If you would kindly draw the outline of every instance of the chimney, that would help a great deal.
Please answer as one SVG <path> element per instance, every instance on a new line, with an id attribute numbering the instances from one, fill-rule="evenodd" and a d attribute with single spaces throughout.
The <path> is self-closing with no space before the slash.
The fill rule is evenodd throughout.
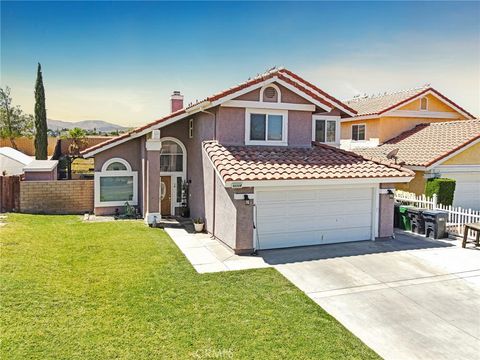
<path id="1" fill-rule="evenodd" d="M 183 109 L 183 101 L 184 97 L 185 96 L 181 95 L 180 91 L 174 91 L 170 98 L 171 100 L 171 111 L 172 113 L 177 111 L 181 109 Z"/>

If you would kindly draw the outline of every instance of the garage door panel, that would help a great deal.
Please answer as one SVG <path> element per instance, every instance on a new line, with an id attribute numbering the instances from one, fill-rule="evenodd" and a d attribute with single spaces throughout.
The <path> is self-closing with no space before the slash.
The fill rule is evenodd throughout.
<path id="1" fill-rule="evenodd" d="M 372 188 L 352 188 L 342 189 L 338 188 L 296 189 L 288 190 L 256 191 L 256 218 L 258 246 L 261 249 L 333 243 L 338 242 L 367 240 L 371 238 L 372 194 Z"/>
<path id="2" fill-rule="evenodd" d="M 470 208 L 474 210 L 480 210 L 480 172 L 476 171 L 469 172 L 448 172 L 441 175 L 442 177 L 454 179 L 456 182 L 456 186 L 454 194 L 453 206 L 459 206 L 463 208 Z"/>

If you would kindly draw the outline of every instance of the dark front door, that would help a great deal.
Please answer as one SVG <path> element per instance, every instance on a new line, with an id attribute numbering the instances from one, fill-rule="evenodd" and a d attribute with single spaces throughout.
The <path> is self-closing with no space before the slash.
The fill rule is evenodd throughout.
<path id="1" fill-rule="evenodd" d="M 163 216 L 167 216 L 171 215 L 171 176 L 162 176 L 161 179 L 161 189 L 160 187 L 161 195 L 161 215 Z"/>

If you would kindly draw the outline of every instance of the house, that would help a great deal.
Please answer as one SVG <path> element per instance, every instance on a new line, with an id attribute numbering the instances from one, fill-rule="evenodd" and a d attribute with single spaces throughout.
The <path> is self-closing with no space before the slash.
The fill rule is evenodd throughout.
<path id="1" fill-rule="evenodd" d="M 416 175 L 411 182 L 399 184 L 395 187 L 399 189 L 420 194 L 424 194 L 426 179 L 434 177 L 452 178 L 456 180 L 456 186 L 453 205 L 480 210 L 480 120 L 471 120 L 453 121 L 418 125 L 413 129 L 409 130 L 375 148 L 356 149 L 355 152 L 368 158 L 380 161 L 387 161 L 386 155 L 394 150 L 398 150 L 395 161 L 414 171 Z"/>
<path id="2" fill-rule="evenodd" d="M 34 158 L 23 153 L 10 147 L 0 147 L 0 175 L 19 175 L 23 174 L 23 168 L 34 160 Z"/>
<path id="3" fill-rule="evenodd" d="M 357 97 L 344 103 L 356 111 L 356 115 L 341 120 L 341 147 L 345 149 L 351 149 L 377 146 L 420 124 L 428 123 L 470 119 L 474 119 L 474 116 L 433 88 L 427 85 L 422 87 L 391 93 L 385 93 L 380 95 Z"/>
<path id="4" fill-rule="evenodd" d="M 238 253 L 247 253 L 257 249 L 297 246 L 372 239 L 393 235 L 393 198 L 391 194 L 394 184 L 409 181 L 415 176 L 412 171 L 387 162 L 368 160 L 359 155 L 339 149 L 341 119 L 354 116 L 356 111 L 289 70 L 274 69 L 187 107 L 183 107 L 183 96 L 175 91 L 171 98 L 171 114 L 110 140 L 86 149 L 82 155 L 95 158 L 95 214 L 111 214 L 127 202 L 139 206 L 147 222 L 159 221 L 161 217 L 180 214 L 182 204 L 188 203 L 191 217 L 203 217 L 208 232 Z"/>

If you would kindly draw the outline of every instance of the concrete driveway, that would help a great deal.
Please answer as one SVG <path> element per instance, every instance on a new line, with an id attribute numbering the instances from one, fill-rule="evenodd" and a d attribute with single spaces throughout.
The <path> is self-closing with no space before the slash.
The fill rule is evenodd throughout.
<path id="1" fill-rule="evenodd" d="M 265 251 L 259 253 L 264 261 L 274 267 L 381 356 L 387 359 L 480 359 L 480 250 L 460 248 L 455 241 L 436 241 L 399 233 L 394 241 L 367 242 Z"/>

